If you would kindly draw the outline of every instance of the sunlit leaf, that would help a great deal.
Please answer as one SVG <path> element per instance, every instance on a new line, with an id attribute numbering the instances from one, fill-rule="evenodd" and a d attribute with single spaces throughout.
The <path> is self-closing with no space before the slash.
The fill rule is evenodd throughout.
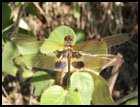
<path id="1" fill-rule="evenodd" d="M 83 105 L 83 104 L 80 94 L 72 90 L 68 90 L 70 91 L 66 92 L 65 99 L 63 105 Z"/>
<path id="2" fill-rule="evenodd" d="M 62 25 L 64 26 L 60 26 L 53 30 L 50 35 L 48 39 L 61 44 L 64 44 L 64 37 L 68 35 L 72 36 L 73 37 L 73 41 L 72 44 L 75 44 L 76 40 L 75 32 L 69 27 L 67 26 Z"/>
<path id="3" fill-rule="evenodd" d="M 2 55 L 2 71 L 7 73 L 13 76 L 17 76 L 16 75 L 18 68 L 14 65 L 12 64 L 11 59 L 18 55 L 19 55 L 18 50 L 17 51 L 16 47 L 13 46 L 11 42 L 7 42 L 4 47 L 4 49 Z"/>
<path id="4" fill-rule="evenodd" d="M 23 78 L 28 78 L 32 76 L 33 74 L 33 72 L 29 69 L 24 69 L 24 72 L 22 74 Z"/>
<path id="5" fill-rule="evenodd" d="M 53 86 L 49 88 L 45 91 L 44 92 L 41 97 L 41 99 L 40 104 L 43 105 L 62 105 L 64 101 L 65 95 L 64 89 L 62 87 L 58 86 Z"/>
<path id="6" fill-rule="evenodd" d="M 74 72 L 71 77 L 71 87 L 73 90 L 77 90 L 79 94 L 80 95 L 84 105 L 90 105 L 92 95 L 94 88 L 94 82 L 93 78 L 91 74 L 87 72 Z"/>
<path id="7" fill-rule="evenodd" d="M 44 92 L 41 97 L 41 99 L 40 104 L 43 105 L 81 105 L 82 103 L 82 101 L 79 94 L 76 92 L 72 90 L 65 90 L 61 87 L 56 85 L 54 86 L 53 86 L 49 88 L 45 91 Z"/>

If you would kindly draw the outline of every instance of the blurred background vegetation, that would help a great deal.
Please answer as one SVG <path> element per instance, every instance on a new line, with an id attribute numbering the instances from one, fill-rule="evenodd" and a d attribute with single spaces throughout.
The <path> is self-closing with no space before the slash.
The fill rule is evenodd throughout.
<path id="1" fill-rule="evenodd" d="M 74 29 L 77 35 L 77 42 L 82 42 L 80 41 L 105 37 L 113 34 L 124 33 L 129 33 L 134 36 L 131 40 L 119 46 L 113 47 L 111 51 L 112 54 L 117 54 L 118 52 L 122 54 L 124 58 L 124 62 L 120 70 L 120 73 L 116 83 L 115 88 L 113 92 L 113 97 L 115 101 L 117 101 L 122 98 L 129 94 L 138 90 L 138 3 L 136 2 L 34 2 L 32 3 L 26 3 L 23 10 L 23 14 L 20 18 L 19 28 L 19 32 L 26 33 L 30 32 L 31 35 L 39 36 L 43 37 L 48 37 L 52 30 L 61 25 L 66 25 Z M 29 87 L 30 85 L 29 80 L 19 81 L 19 78 L 15 78 L 7 74 L 3 73 L 2 78 L 2 82 L 5 89 L 9 96 L 12 100 L 12 104 L 28 104 L 29 94 Z M 17 2 L 8 2 L 10 3 L 3 2 L 2 5 L 2 50 L 6 41 L 5 36 L 8 32 L 12 32 L 14 28 L 16 19 L 18 17 L 19 13 L 18 13 L 21 3 Z M 102 76 L 107 79 L 108 79 L 110 72 L 110 68 L 102 72 Z M 7 98 L 2 93 L 2 104 L 9 104 Z M 35 100 L 33 104 L 37 104 L 36 98 Z"/>

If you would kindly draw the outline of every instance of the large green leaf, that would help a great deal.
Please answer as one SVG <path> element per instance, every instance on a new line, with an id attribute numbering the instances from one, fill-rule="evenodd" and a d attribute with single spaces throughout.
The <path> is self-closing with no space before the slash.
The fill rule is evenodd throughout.
<path id="1" fill-rule="evenodd" d="M 13 76 L 17 76 L 16 75 L 18 68 L 14 65 L 12 64 L 11 59 L 18 55 L 19 55 L 18 50 L 17 51 L 16 47 L 13 46 L 11 42 L 7 42 L 4 47 L 4 49 L 2 55 L 2 71 L 7 73 Z"/>
<path id="2" fill-rule="evenodd" d="M 76 40 L 75 32 L 73 31 L 74 30 L 67 26 L 62 25 L 64 26 L 60 26 L 53 30 L 50 35 L 48 39 L 56 42 L 62 44 L 64 44 L 64 37 L 68 35 L 72 36 L 73 37 L 73 41 L 72 44 L 75 44 Z"/>
<path id="3" fill-rule="evenodd" d="M 65 94 L 65 99 L 63 104 L 66 105 L 83 105 L 83 104 L 80 94 L 72 90 L 69 90 L 67 93 L 65 90 L 66 96 Z"/>
<path id="4" fill-rule="evenodd" d="M 45 91 L 44 92 L 41 97 L 41 99 L 40 104 L 43 105 L 81 105 L 82 103 L 82 101 L 79 94 L 76 92 L 72 90 L 65 90 L 61 87 L 56 85 L 54 86 L 53 86 L 49 88 Z"/>
<path id="5" fill-rule="evenodd" d="M 70 27 L 66 26 L 61 26 L 59 27 L 58 27 L 52 31 L 48 39 L 46 39 L 44 43 L 42 45 L 40 49 L 41 52 L 44 53 L 51 53 L 55 51 L 56 50 L 60 50 L 60 51 L 64 49 L 64 40 L 65 36 L 70 35 L 73 37 L 73 42 L 71 43 L 75 44 L 76 38 L 75 33 Z"/>
<path id="6" fill-rule="evenodd" d="M 83 104 L 88 105 L 90 105 L 91 100 L 93 91 L 94 89 L 94 82 L 93 78 L 91 74 L 87 72 L 74 72 L 71 77 L 71 87 L 73 90 L 77 90 L 79 94 L 81 97 Z"/>
<path id="7" fill-rule="evenodd" d="M 49 88 L 45 91 L 44 92 L 41 97 L 41 99 L 40 104 L 43 105 L 62 105 L 64 101 L 65 95 L 64 89 L 62 87 L 58 86 L 53 86 Z"/>
<path id="8" fill-rule="evenodd" d="M 100 76 L 96 75 L 92 73 L 90 74 L 93 76 L 95 85 L 94 88 L 94 90 L 92 96 L 92 101 L 93 105 L 115 105 L 115 104 L 113 100 L 111 95 L 110 94 L 108 86 L 105 80 Z"/>
<path id="9" fill-rule="evenodd" d="M 32 78 L 31 83 L 31 84 L 35 86 L 35 89 L 34 96 L 39 96 L 42 92 L 53 84 L 54 84 L 54 82 L 51 78 L 49 74 L 48 76 L 48 73 L 40 71 L 39 71 L 35 73 Z"/>

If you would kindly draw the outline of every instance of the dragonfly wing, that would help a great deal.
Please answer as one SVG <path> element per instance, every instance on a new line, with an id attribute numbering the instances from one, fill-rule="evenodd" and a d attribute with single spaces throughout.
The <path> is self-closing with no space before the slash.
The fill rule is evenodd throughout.
<path id="1" fill-rule="evenodd" d="M 49 40 L 47 38 L 40 48 L 41 53 L 45 53 L 43 54 L 47 53 L 51 53 L 55 51 L 56 50 L 60 50 L 60 51 L 64 49 L 64 45 L 62 44 L 57 43 Z"/>
<path id="2" fill-rule="evenodd" d="M 38 68 L 46 69 L 55 70 L 55 61 L 56 59 L 55 54 L 46 54 L 48 55 L 40 54 L 36 54 L 38 55 L 32 54 L 34 55 L 25 55 L 16 57 L 14 60 L 16 64 L 22 66 L 20 67 L 24 66 L 22 67 L 28 67 L 26 68 L 32 69 L 33 67 Z"/>
<path id="3" fill-rule="evenodd" d="M 88 52 L 96 54 L 106 54 L 107 52 L 107 45 L 104 41 L 94 40 L 88 40 L 90 41 L 86 41 L 82 43 L 79 43 L 73 46 L 73 48 L 75 51 L 79 51 Z"/>
<path id="4" fill-rule="evenodd" d="M 12 33 L 10 36 L 10 40 L 15 44 L 22 55 L 29 54 L 35 54 L 39 53 L 39 49 L 42 44 L 44 41 L 43 39 L 38 39 L 37 37 L 33 37 L 28 35 L 17 33 Z"/>
<path id="5" fill-rule="evenodd" d="M 106 66 L 106 62 L 107 63 L 112 60 L 112 59 L 116 57 L 115 55 L 106 54 L 94 55 L 90 55 L 86 54 L 85 56 L 83 53 L 82 59 L 84 63 L 84 69 L 91 69 L 95 71 L 96 72 L 100 72 L 103 68 L 105 64 Z M 109 66 L 113 66 L 113 63 L 112 65 L 110 64 Z"/>
<path id="6" fill-rule="evenodd" d="M 86 41 L 82 43 L 79 43 L 73 46 L 73 49 L 76 51 L 78 51 L 91 52 L 95 54 L 103 54 L 107 53 L 107 49 L 113 46 L 118 45 L 128 40 L 132 37 L 131 35 L 126 33 L 121 33 L 123 34 L 118 34 L 103 38 L 103 39 L 100 40 L 102 41 L 96 40 L 92 40 Z"/>
<path id="7" fill-rule="evenodd" d="M 113 47 L 111 46 L 119 45 L 127 41 L 131 38 L 133 37 L 129 34 L 127 33 L 123 33 L 121 34 L 117 34 L 110 36 L 108 36 L 102 39 L 102 41 L 104 41 L 107 45 L 108 48 Z"/>

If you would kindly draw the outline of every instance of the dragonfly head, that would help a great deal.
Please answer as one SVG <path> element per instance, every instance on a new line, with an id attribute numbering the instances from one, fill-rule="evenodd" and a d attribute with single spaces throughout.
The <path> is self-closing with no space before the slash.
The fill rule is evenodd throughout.
<path id="1" fill-rule="evenodd" d="M 64 41 L 65 39 L 64 44 L 65 42 L 65 47 L 71 47 L 72 45 L 73 37 L 69 35 L 67 36 L 65 36 Z"/>

